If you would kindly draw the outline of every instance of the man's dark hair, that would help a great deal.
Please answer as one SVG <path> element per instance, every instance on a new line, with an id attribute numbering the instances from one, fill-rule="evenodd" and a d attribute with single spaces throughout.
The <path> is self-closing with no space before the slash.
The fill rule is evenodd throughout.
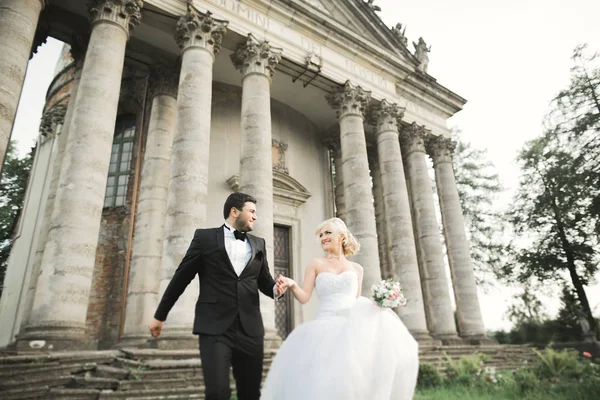
<path id="1" fill-rule="evenodd" d="M 225 220 L 230 216 L 231 208 L 235 207 L 237 209 L 241 211 L 243 207 L 246 202 L 251 202 L 255 204 L 257 203 L 257 199 L 252 196 L 244 193 L 239 192 L 235 192 L 228 196 L 227 200 L 225 201 L 223 213 Z"/>

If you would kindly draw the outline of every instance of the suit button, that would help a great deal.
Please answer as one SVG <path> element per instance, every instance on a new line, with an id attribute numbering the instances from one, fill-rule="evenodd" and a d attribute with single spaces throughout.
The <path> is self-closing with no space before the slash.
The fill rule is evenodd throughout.
<path id="1" fill-rule="evenodd" d="M 237 280 L 238 282 L 241 281 L 241 278 L 238 277 Z"/>

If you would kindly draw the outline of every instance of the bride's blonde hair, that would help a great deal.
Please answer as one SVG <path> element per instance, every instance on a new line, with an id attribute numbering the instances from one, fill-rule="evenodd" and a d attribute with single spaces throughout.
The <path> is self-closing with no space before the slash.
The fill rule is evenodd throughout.
<path id="1" fill-rule="evenodd" d="M 314 234 L 318 236 L 322 229 L 329 225 L 336 233 L 343 234 L 342 245 L 343 252 L 345 256 L 351 256 L 356 254 L 360 249 L 360 245 L 357 240 L 354 236 L 348 229 L 344 221 L 339 218 L 335 217 L 324 221 L 320 223 Z"/>

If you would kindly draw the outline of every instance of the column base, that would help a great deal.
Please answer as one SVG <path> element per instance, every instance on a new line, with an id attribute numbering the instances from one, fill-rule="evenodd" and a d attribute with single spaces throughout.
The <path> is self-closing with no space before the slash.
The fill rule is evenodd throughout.
<path id="1" fill-rule="evenodd" d="M 435 339 L 441 341 L 443 345 L 463 345 L 464 341 L 458 336 L 456 332 L 449 332 L 445 333 L 431 333 L 431 336 Z"/>
<path id="2" fill-rule="evenodd" d="M 17 335 L 15 345 L 17 352 L 37 352 L 60 351 L 97 350 L 98 344 L 97 339 L 90 338 L 87 334 L 87 327 L 83 324 L 71 323 L 67 323 L 60 321 L 49 321 L 38 325 L 25 327 L 24 333 Z"/>
<path id="3" fill-rule="evenodd" d="M 441 346 L 442 342 L 439 340 L 435 339 L 426 331 L 423 331 L 419 332 L 410 332 L 413 337 L 418 343 L 420 348 L 429 347 Z"/>
<path id="4" fill-rule="evenodd" d="M 154 342 L 156 342 L 156 339 L 149 337 L 149 333 L 148 335 L 135 335 L 123 337 L 116 345 L 112 346 L 117 349 L 130 348 L 145 349 L 154 348 L 158 348 L 153 346 Z"/>
<path id="5" fill-rule="evenodd" d="M 478 335 L 461 335 L 461 337 L 464 343 L 470 345 L 496 345 L 499 343 L 494 339 L 493 339 L 481 334 L 476 334 Z"/>

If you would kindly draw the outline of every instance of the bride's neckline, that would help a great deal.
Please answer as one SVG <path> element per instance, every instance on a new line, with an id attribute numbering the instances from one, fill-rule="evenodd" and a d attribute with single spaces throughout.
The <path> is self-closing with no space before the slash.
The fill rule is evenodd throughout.
<path id="1" fill-rule="evenodd" d="M 336 273 L 328 271 L 324 271 L 317 274 L 317 279 L 320 275 L 325 274 L 330 274 L 334 276 L 338 276 L 342 275 L 346 273 L 352 273 L 356 274 L 356 272 L 352 270 L 346 270 L 344 271 L 336 274 Z"/>

